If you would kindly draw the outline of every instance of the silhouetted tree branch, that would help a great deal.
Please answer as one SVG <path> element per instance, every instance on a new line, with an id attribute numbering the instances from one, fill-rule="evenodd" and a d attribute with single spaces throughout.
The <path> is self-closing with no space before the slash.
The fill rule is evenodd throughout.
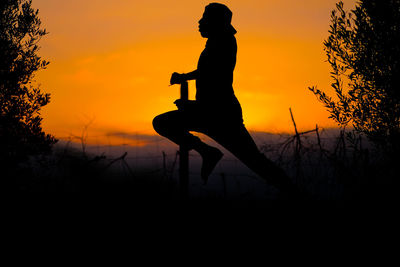
<path id="1" fill-rule="evenodd" d="M 19 162 L 28 156 L 48 151 L 56 141 L 54 137 L 43 132 L 41 125 L 42 119 L 40 115 L 41 108 L 49 103 L 50 97 L 49 93 L 43 93 L 33 80 L 36 72 L 41 69 L 45 69 L 49 62 L 42 60 L 38 53 L 39 48 L 38 43 L 42 37 L 48 33 L 41 26 L 41 22 L 38 16 L 38 10 L 32 9 L 32 0 L 1 0 L 0 5 L 0 124 L 0 159 L 2 164 L 9 162 Z"/>
<path id="2" fill-rule="evenodd" d="M 360 0 L 356 5 L 355 10 L 345 11 L 341 0 L 331 14 L 331 24 L 328 38 L 324 43 L 324 49 L 328 57 L 328 61 L 332 68 L 331 75 L 333 81 L 331 85 L 335 92 L 336 97 L 332 98 L 323 91 L 314 86 L 309 88 L 325 106 L 330 113 L 330 118 L 334 119 L 340 126 L 352 125 L 357 133 L 363 133 L 376 144 L 390 150 L 399 151 L 400 145 L 400 51 L 400 0 Z"/>

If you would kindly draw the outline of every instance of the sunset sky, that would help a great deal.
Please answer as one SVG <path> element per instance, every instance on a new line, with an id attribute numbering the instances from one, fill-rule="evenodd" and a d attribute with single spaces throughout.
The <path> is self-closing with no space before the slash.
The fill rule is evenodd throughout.
<path id="1" fill-rule="evenodd" d="M 116 132 L 127 133 L 155 134 L 151 123 L 154 116 L 176 108 L 173 103 L 179 96 L 179 86 L 168 86 L 171 72 L 189 72 L 196 68 L 198 58 L 206 42 L 198 33 L 198 21 L 201 17 L 205 6 L 212 1 L 192 0 L 148 0 L 144 1 L 124 0 L 33 0 L 33 6 L 38 9 L 43 25 L 50 33 L 40 41 L 40 55 L 51 62 L 47 70 L 40 71 L 35 78 L 42 89 L 51 94 L 51 102 L 42 112 L 44 130 L 60 138 L 80 133 L 85 125 L 91 121 L 90 134 L 103 135 Z M 308 130 L 317 124 L 327 127 L 336 125 L 327 119 L 328 114 L 307 87 L 317 85 L 321 88 L 328 88 L 330 83 L 329 74 L 330 70 L 323 48 L 323 41 L 328 35 L 331 11 L 337 0 L 234 0 L 220 2 L 226 4 L 233 12 L 232 23 L 237 30 L 238 53 L 234 79 L 234 90 L 243 107 L 245 124 L 249 130 L 273 132 L 288 132 L 293 130 L 289 112 L 291 106 L 300 130 Z M 345 9 L 353 8 L 355 0 L 345 0 Z M 189 84 L 190 96 L 194 99 L 195 85 L 193 81 Z"/>

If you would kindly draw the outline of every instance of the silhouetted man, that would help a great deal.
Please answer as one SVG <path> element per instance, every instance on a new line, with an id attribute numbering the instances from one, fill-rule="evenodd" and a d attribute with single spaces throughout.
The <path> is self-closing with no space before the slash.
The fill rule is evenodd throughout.
<path id="1" fill-rule="evenodd" d="M 241 107 L 234 93 L 232 85 L 233 81 L 233 73 L 236 63 L 237 45 L 235 35 L 236 31 L 231 24 L 232 13 L 227 6 L 217 3 L 210 3 L 205 9 L 203 16 L 199 22 L 199 29 L 201 36 L 208 39 L 205 48 L 199 58 L 197 69 L 189 73 L 184 74 L 172 73 L 171 84 L 179 84 L 188 80 L 196 80 L 196 101 L 175 101 L 178 110 L 168 112 L 155 117 L 153 121 L 154 128 L 158 133 L 179 145 L 185 144 L 188 149 L 193 149 L 199 153 L 203 160 L 201 176 L 205 182 L 223 155 L 219 149 L 208 145 L 188 131 L 200 132 L 209 136 L 222 145 L 256 173 L 280 189 L 289 192 L 293 191 L 294 187 L 283 171 L 261 153 L 243 124 Z"/>

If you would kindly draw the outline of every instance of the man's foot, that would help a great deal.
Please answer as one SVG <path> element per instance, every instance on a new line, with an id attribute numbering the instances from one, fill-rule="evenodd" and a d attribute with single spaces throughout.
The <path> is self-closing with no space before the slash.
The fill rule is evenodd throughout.
<path id="1" fill-rule="evenodd" d="M 207 184 L 208 178 L 209 176 L 212 172 L 221 158 L 223 157 L 223 153 L 218 149 L 213 147 L 209 147 L 206 152 L 201 154 L 203 160 L 202 164 L 201 173 L 201 177 L 203 181 L 204 185 Z"/>

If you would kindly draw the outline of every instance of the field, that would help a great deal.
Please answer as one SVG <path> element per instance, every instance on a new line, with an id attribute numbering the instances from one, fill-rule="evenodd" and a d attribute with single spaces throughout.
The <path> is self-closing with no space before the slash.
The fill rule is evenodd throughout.
<path id="1" fill-rule="evenodd" d="M 33 158 L 8 173 L 3 181 L 8 187 L 20 192 L 75 192 L 81 194 L 124 195 L 143 200 L 181 200 L 178 174 L 179 164 L 177 147 L 168 141 L 157 137 L 151 137 L 145 146 L 135 146 L 127 140 L 120 145 L 110 146 L 90 145 L 72 138 L 68 141 L 60 141 L 54 148 L 51 154 Z M 364 203 L 382 201 L 393 201 L 396 196 L 395 190 L 397 166 L 382 155 L 362 137 L 336 129 L 324 129 L 316 129 L 303 133 L 281 135 L 252 132 L 253 137 L 264 154 L 282 167 L 307 196 L 308 202 L 320 202 L 338 204 L 353 202 Z M 220 148 L 225 155 L 211 176 L 207 185 L 203 185 L 200 176 L 201 158 L 194 152 L 190 152 L 189 199 L 197 201 L 219 200 L 228 203 L 262 203 L 269 205 L 280 200 L 279 191 L 257 176 L 228 152 L 205 136 L 200 136 L 208 142 Z"/>

